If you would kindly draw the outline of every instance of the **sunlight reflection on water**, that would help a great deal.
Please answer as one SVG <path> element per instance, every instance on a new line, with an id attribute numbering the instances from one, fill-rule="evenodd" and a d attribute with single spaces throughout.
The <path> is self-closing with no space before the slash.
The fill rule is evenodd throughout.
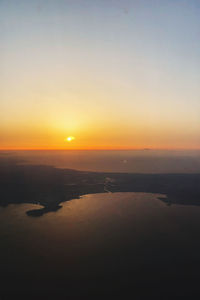
<path id="1" fill-rule="evenodd" d="M 130 269 L 136 281 L 139 272 L 144 272 L 143 277 L 149 269 L 148 265 L 152 265 L 156 268 L 163 264 L 172 268 L 175 261 L 187 261 L 191 254 L 193 260 L 198 259 L 200 247 L 198 243 L 200 231 L 200 207 L 174 205 L 168 206 L 162 201 L 166 195 L 142 193 L 110 193 L 85 195 L 80 198 L 63 203 L 61 209 L 55 212 L 51 212 L 37 218 L 27 216 L 26 211 L 32 209 L 39 208 L 39 206 L 30 204 L 10 205 L 5 208 L 0 208 L 0 215 L 1 225 L 0 229 L 1 247 L 0 253 L 1 269 L 4 275 L 8 273 L 8 278 L 18 270 L 17 278 L 22 281 L 27 280 L 26 285 L 28 290 L 34 281 L 34 289 L 48 290 L 52 287 L 57 290 L 61 288 L 63 281 L 68 283 L 68 291 L 78 285 L 80 289 L 90 289 L 91 280 L 100 276 L 104 283 L 103 288 L 107 288 L 107 281 L 112 281 L 114 272 L 119 279 L 118 286 L 124 280 L 131 283 L 132 278 L 124 271 Z M 114 282 L 109 284 L 112 289 L 116 286 Z M 20 284 L 16 282 L 16 289 L 20 289 Z M 156 276 L 157 272 L 152 275 Z"/>

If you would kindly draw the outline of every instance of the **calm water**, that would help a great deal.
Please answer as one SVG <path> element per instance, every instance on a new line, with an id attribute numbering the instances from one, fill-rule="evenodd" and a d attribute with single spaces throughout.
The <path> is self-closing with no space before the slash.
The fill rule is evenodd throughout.
<path id="1" fill-rule="evenodd" d="M 106 193 L 85 195 L 81 198 L 62 203 L 62 208 L 56 212 L 47 213 L 41 217 L 35 218 L 27 216 L 25 212 L 40 206 L 28 204 L 10 205 L 4 208 L 0 207 L 0 264 L 1 268 L 0 279 L 0 300 L 14 299 L 16 295 L 25 295 L 26 299 L 61 299 L 182 299 L 186 294 L 189 299 L 194 299 L 193 292 L 199 292 L 200 246 L 200 206 L 165 205 L 165 195 L 141 193 Z M 2 157 L 10 159 L 14 158 L 13 163 L 52 165 L 59 168 L 70 168 L 80 170 L 119 172 L 158 173 L 200 173 L 200 151 L 156 151 L 145 151 L 15 151 L 1 152 Z"/>
<path id="2" fill-rule="evenodd" d="M 200 232 L 200 207 L 174 205 L 168 206 L 158 198 L 166 197 L 162 195 L 139 193 L 107 193 L 105 194 L 86 195 L 81 198 L 63 203 L 63 208 L 56 212 L 47 214 L 39 218 L 28 217 L 25 212 L 38 206 L 29 204 L 17 205 L 11 205 L 6 208 L 0 208 L 1 272 L 2 293 L 8 296 L 10 292 L 30 295 L 37 295 L 37 299 L 49 299 L 41 295 L 56 295 L 52 299 L 95 299 L 99 298 L 108 299 L 119 299 L 124 298 L 137 299 L 145 293 L 144 299 L 150 295 L 158 296 L 160 300 L 164 290 L 168 298 L 173 289 L 176 295 L 186 287 L 189 292 L 194 291 L 196 286 L 195 279 L 200 263 L 200 244 L 199 240 Z"/>
<path id="3" fill-rule="evenodd" d="M 106 172 L 125 172 L 148 173 L 200 173 L 200 150 L 192 151 L 161 151 L 155 150 L 121 151 L 66 151 L 7 151 L 8 155 L 14 156 L 23 163 L 50 165 L 60 168 L 69 168 L 78 170 Z M 6 152 L 4 151 L 0 151 L 0 155 Z"/>

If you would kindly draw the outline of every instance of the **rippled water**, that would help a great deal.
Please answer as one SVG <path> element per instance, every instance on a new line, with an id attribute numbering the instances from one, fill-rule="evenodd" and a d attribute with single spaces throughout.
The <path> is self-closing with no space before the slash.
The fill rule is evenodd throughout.
<path id="1" fill-rule="evenodd" d="M 24 212 L 39 206 L 30 204 L 10 205 L 5 208 L 0 208 L 0 218 L 1 222 L 0 233 L 1 247 L 0 251 L 2 293 L 24 293 L 41 295 L 54 294 L 67 296 L 71 299 L 87 299 L 99 296 L 109 299 L 115 295 L 127 298 L 126 293 L 133 297 L 147 292 L 156 295 L 161 295 L 167 284 L 167 288 L 169 292 L 172 286 L 178 288 L 176 292 L 187 283 L 188 290 L 194 289 L 196 275 L 194 270 L 198 270 L 200 263 L 199 255 L 200 251 L 200 207 L 175 205 L 167 206 L 162 200 L 166 195 L 140 193 L 107 193 L 86 195 L 81 198 L 62 203 L 63 208 L 55 212 L 46 214 L 39 218 L 28 217 Z"/>

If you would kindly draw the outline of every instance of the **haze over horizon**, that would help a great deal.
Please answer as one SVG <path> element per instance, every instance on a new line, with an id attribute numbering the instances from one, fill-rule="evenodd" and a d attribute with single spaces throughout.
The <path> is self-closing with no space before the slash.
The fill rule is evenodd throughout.
<path id="1" fill-rule="evenodd" d="M 143 148 L 162 149 L 200 149 L 200 103 L 199 99 L 200 93 L 199 79 L 200 75 L 200 2 L 196 0 L 159 0 L 115 0 L 87 0 L 83 1 L 61 0 L 10 1 L 2 0 L 0 4 L 1 39 L 0 58 L 0 97 L 0 149 L 139 149 Z"/>

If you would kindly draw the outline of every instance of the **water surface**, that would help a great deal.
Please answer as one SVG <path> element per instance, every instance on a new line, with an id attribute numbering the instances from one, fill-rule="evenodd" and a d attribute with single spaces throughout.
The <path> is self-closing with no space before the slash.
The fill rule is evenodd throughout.
<path id="1" fill-rule="evenodd" d="M 14 156 L 23 163 L 49 165 L 60 168 L 68 168 L 86 171 L 109 172 L 118 172 L 141 173 L 200 173 L 200 150 L 184 150 L 180 151 L 170 150 L 143 150 L 107 151 L 94 151 L 72 150 L 62 150 L 60 151 L 7 151 L 8 155 Z M 2 155 L 5 151 L 0 151 Z"/>
<path id="2" fill-rule="evenodd" d="M 3 292 L 10 292 L 9 286 L 12 285 L 12 292 L 16 294 L 28 293 L 32 295 L 56 294 L 58 298 L 66 294 L 71 299 L 93 298 L 99 296 L 106 297 L 131 295 L 132 297 L 150 293 L 155 296 L 160 296 L 165 288 L 169 290 L 176 288 L 176 294 L 183 284 L 187 284 L 188 290 L 194 289 L 196 272 L 200 265 L 199 255 L 200 251 L 200 207 L 173 205 L 169 206 L 161 199 L 165 199 L 165 195 L 142 193 L 106 193 L 104 194 L 90 194 L 74 200 L 63 203 L 63 208 L 56 212 L 48 213 L 39 218 L 30 218 L 24 212 L 39 206 L 30 204 L 10 205 L 5 208 L 0 208 L 1 269 Z"/>

